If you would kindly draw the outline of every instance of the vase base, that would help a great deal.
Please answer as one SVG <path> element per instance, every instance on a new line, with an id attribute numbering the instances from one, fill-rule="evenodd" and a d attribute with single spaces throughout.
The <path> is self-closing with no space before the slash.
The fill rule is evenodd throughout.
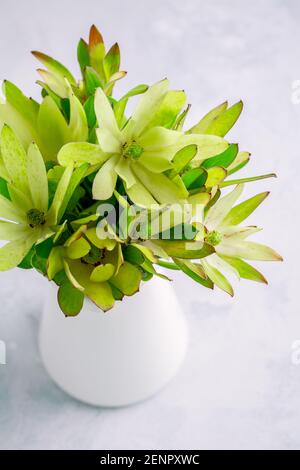
<path id="1" fill-rule="evenodd" d="M 185 319 L 171 285 L 160 279 L 154 279 L 143 285 L 141 292 L 120 302 L 109 313 L 103 313 L 87 300 L 79 317 L 65 318 L 57 305 L 55 293 L 52 289 L 45 307 L 41 324 L 39 341 L 42 360 L 46 370 L 55 383 L 72 397 L 90 405 L 105 407 L 119 407 L 135 404 L 153 396 L 166 385 L 176 374 L 184 360 L 187 344 L 187 327 Z"/>

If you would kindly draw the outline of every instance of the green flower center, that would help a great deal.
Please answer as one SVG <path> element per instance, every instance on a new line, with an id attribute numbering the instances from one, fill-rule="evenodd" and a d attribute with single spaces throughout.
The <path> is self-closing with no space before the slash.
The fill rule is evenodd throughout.
<path id="1" fill-rule="evenodd" d="M 129 144 L 125 144 L 124 148 L 123 149 L 123 157 L 128 158 L 130 158 L 134 160 L 138 160 L 142 154 L 143 153 L 143 149 L 140 145 L 135 142 L 133 142 Z"/>
<path id="2" fill-rule="evenodd" d="M 216 246 L 220 244 L 222 240 L 223 237 L 221 233 L 217 231 L 213 230 L 206 235 L 205 240 L 205 241 L 213 246 Z"/>
<path id="3" fill-rule="evenodd" d="M 92 245 L 90 250 L 88 254 L 83 257 L 82 260 L 85 263 L 95 265 L 100 264 L 100 263 L 104 256 L 104 250 L 101 249 L 93 245 Z"/>
<path id="4" fill-rule="evenodd" d="M 27 215 L 27 219 L 30 227 L 32 228 L 36 227 L 45 223 L 45 213 L 37 209 L 33 208 L 28 211 L 26 215 Z"/>

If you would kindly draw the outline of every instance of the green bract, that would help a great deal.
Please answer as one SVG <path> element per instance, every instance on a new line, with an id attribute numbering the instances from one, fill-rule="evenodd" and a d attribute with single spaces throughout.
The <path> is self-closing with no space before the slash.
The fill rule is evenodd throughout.
<path id="1" fill-rule="evenodd" d="M 111 308 L 114 304 L 116 298 L 120 300 L 124 295 L 132 295 L 138 291 L 142 275 L 140 270 L 135 266 L 125 261 L 123 256 L 121 244 L 117 240 L 108 238 L 101 239 L 97 235 L 95 227 L 88 228 L 87 225 L 83 225 L 62 245 L 53 247 L 49 255 L 47 271 L 48 277 L 51 281 L 59 273 L 63 270 L 66 275 L 65 281 L 60 286 L 59 293 L 65 289 L 65 285 L 71 283 L 74 288 L 86 295 L 102 309 L 105 311 Z"/>
<path id="2" fill-rule="evenodd" d="M 143 206 L 159 203 L 171 203 L 188 197 L 188 192 L 180 177 L 171 180 L 164 172 L 174 169 L 173 158 L 179 150 L 191 144 L 197 145 L 197 153 L 194 157 L 202 160 L 226 149 L 228 145 L 222 138 L 214 136 L 207 136 L 194 134 L 186 135 L 182 132 L 166 128 L 159 125 L 164 120 L 165 110 L 164 103 L 170 93 L 168 80 L 163 80 L 150 87 L 140 100 L 130 119 L 125 124 L 120 130 L 113 110 L 105 94 L 101 88 L 97 89 L 95 99 L 95 110 L 99 127 L 96 132 L 99 144 L 98 153 L 94 145 L 86 146 L 82 149 L 82 144 L 70 144 L 62 148 L 58 157 L 60 164 L 67 165 L 71 162 L 77 164 L 85 161 L 91 164 L 103 164 L 94 179 L 93 188 L 93 199 L 105 200 L 111 197 L 115 188 L 118 177 L 123 181 L 127 194 L 134 203 Z M 168 106 L 172 105 L 167 100 Z"/>
<path id="3" fill-rule="evenodd" d="M 0 249 L 0 270 L 3 271 L 17 266 L 23 259 L 33 245 L 38 244 L 55 234 L 57 225 L 59 221 L 59 211 L 66 195 L 72 174 L 72 165 L 66 168 L 63 173 L 55 192 L 50 208 L 48 208 L 48 184 L 45 164 L 38 148 L 35 144 L 31 144 L 26 152 L 13 132 L 8 126 L 4 126 L 1 133 L 1 152 L 3 164 L 6 171 L 8 197 L 0 196 L 0 217 L 8 221 L 0 220 L 0 238 L 10 242 Z"/>
<path id="4" fill-rule="evenodd" d="M 184 91 L 170 89 L 168 80 L 164 79 L 152 85 L 139 84 L 117 99 L 111 96 L 115 83 L 127 74 L 120 70 L 120 51 L 117 42 L 107 52 L 102 36 L 96 27 L 92 25 L 88 42 L 82 39 L 78 43 L 77 55 L 81 73 L 79 80 L 60 62 L 41 52 L 32 52 L 45 68 L 39 70 L 42 95 L 40 103 L 25 96 L 19 88 L 7 81 L 3 82 L 4 101 L 0 101 L 0 239 L 9 242 L 0 249 L 0 271 L 18 266 L 25 269 L 34 268 L 58 285 L 58 302 L 65 315 L 72 316 L 79 314 L 86 296 L 104 311 L 111 309 L 116 302 L 139 291 L 141 284 L 156 276 L 169 279 L 160 269 L 179 270 L 208 289 L 217 286 L 233 296 L 233 288 L 223 273 L 234 273 L 237 277 L 266 283 L 264 276 L 246 261 L 251 260 L 281 260 L 281 256 L 267 246 L 247 240 L 260 229 L 255 226 L 239 226 L 269 194 L 263 192 L 235 206 L 242 191 L 242 184 L 275 176 L 272 172 L 257 176 L 229 177 L 249 164 L 250 154 L 224 138 L 237 120 L 243 108 L 241 100 L 229 107 L 227 101 L 216 107 L 188 130 L 184 130 L 184 123 L 190 108 Z M 127 115 L 127 102 L 136 95 L 141 95 L 131 115 Z M 221 197 L 224 188 L 234 185 L 234 190 Z"/>

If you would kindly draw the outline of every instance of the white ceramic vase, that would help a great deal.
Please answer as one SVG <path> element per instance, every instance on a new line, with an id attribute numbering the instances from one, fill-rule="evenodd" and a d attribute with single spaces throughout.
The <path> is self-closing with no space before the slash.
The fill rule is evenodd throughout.
<path id="1" fill-rule="evenodd" d="M 55 286 L 51 288 L 42 317 L 40 332 L 40 349 L 43 362 L 50 376 L 65 392 L 82 401 L 92 405 L 110 407 L 129 405 L 147 398 L 154 394 L 166 384 L 176 373 L 184 359 L 187 343 L 187 332 L 186 321 L 171 284 L 159 278 L 154 278 L 150 281 L 142 284 L 140 292 L 117 303 L 111 311 L 104 313 L 87 299 L 79 316 L 72 318 L 65 318 L 58 307 L 56 298 L 57 292 Z"/>

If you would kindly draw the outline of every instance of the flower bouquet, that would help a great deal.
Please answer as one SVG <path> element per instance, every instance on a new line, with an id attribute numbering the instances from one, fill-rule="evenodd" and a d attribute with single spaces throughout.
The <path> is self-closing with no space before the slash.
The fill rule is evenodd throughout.
<path id="1" fill-rule="evenodd" d="M 237 120 L 243 108 L 241 100 L 229 108 L 226 101 L 209 112 L 191 128 L 184 129 L 185 120 L 190 108 L 184 91 L 170 89 L 167 78 L 152 85 L 138 85 L 119 98 L 111 96 L 115 85 L 127 73 L 120 70 L 120 47 L 115 43 L 107 52 L 100 32 L 92 25 L 88 41 L 79 40 L 77 54 L 82 76 L 79 80 L 61 63 L 43 53 L 34 50 L 33 54 L 44 66 L 38 70 L 40 76 L 41 98 L 40 103 L 25 96 L 17 86 L 6 80 L 3 84 L 4 99 L 0 105 L 1 148 L 0 161 L 0 239 L 8 242 L 0 250 L 0 270 L 5 271 L 17 266 L 24 269 L 33 268 L 58 285 L 58 303 L 65 316 L 76 316 L 81 311 L 85 295 L 103 311 L 111 309 L 115 303 L 138 292 L 141 284 L 158 275 L 168 281 L 167 271 L 180 270 L 202 286 L 212 289 L 216 286 L 232 296 L 234 291 L 225 273 L 266 284 L 266 279 L 248 260 L 281 261 L 275 250 L 247 239 L 261 228 L 241 224 L 269 196 L 267 191 L 238 203 L 245 183 L 275 176 L 271 174 L 236 179 L 235 174 L 250 162 L 250 154 L 224 138 Z M 127 111 L 127 103 L 140 94 L 131 117 Z"/>

